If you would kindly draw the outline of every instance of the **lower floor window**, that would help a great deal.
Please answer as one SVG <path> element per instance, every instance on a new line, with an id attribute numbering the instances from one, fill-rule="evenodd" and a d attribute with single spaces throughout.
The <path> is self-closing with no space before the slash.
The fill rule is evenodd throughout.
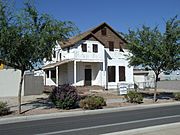
<path id="1" fill-rule="evenodd" d="M 126 80 L 125 77 L 125 67 L 123 66 L 119 66 L 119 81 L 125 81 Z"/>
<path id="2" fill-rule="evenodd" d="M 51 78 L 56 78 L 56 70 L 51 70 Z"/>
<path id="3" fill-rule="evenodd" d="M 56 70 L 46 70 L 46 74 L 47 78 L 50 78 L 51 75 L 51 78 L 56 78 Z"/>
<path id="4" fill-rule="evenodd" d="M 108 82 L 115 82 L 115 66 L 108 66 Z"/>
<path id="5" fill-rule="evenodd" d="M 49 77 L 49 70 L 46 70 L 46 75 L 48 79 Z"/>

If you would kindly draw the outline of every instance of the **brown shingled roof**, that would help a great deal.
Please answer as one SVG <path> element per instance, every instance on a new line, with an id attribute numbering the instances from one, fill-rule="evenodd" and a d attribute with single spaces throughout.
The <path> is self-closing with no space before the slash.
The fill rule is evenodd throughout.
<path id="1" fill-rule="evenodd" d="M 78 35 L 71 38 L 64 42 L 59 42 L 61 46 L 61 48 L 64 48 L 72 46 L 76 43 L 84 39 L 89 36 L 92 36 L 97 40 L 103 44 L 102 41 L 99 40 L 94 34 L 96 30 L 99 30 L 97 29 L 105 25 L 106 26 L 110 28 L 115 34 L 125 42 L 127 43 L 127 41 L 117 33 L 114 29 L 104 22 L 104 23 L 101 24 L 97 26 L 96 27 L 89 30 Z"/>
<path id="2" fill-rule="evenodd" d="M 71 46 L 81 40 L 87 36 L 91 33 L 91 31 L 87 31 L 71 38 L 64 42 L 60 42 L 61 48 L 65 48 Z"/>

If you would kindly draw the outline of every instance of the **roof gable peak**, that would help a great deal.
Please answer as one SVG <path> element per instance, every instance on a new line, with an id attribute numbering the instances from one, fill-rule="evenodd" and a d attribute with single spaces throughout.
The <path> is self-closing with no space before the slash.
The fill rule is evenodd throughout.
<path id="1" fill-rule="evenodd" d="M 106 26 L 108 28 L 116 35 L 122 40 L 126 43 L 128 42 L 122 37 L 120 37 L 122 36 L 118 34 L 120 33 L 118 33 L 109 25 L 105 22 L 104 22 L 99 25 L 87 31 L 80 34 L 69 39 L 65 42 L 62 42 L 60 43 L 62 48 L 67 48 L 65 47 L 73 46 L 73 45 L 81 40 L 85 39 L 86 37 L 91 36 L 95 37 L 96 39 L 102 43 L 99 39 L 100 38 L 98 38 L 94 35 L 95 33 L 96 32 L 102 27 Z"/>

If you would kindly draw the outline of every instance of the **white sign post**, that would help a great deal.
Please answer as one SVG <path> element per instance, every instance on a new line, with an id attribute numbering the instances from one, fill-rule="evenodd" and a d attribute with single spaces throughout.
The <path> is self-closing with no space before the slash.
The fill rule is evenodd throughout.
<path id="1" fill-rule="evenodd" d="M 120 93 L 120 95 L 126 95 L 128 90 L 128 83 L 124 82 L 122 82 L 118 84 L 118 88 Z"/>

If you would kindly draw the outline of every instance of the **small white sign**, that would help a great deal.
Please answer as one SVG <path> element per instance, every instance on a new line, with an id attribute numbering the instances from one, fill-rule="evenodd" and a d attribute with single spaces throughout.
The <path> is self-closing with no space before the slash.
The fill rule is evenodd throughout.
<path id="1" fill-rule="evenodd" d="M 120 84 L 119 82 L 118 87 L 120 94 L 121 95 L 127 94 L 128 88 L 128 83 L 124 82 L 121 83 Z"/>

